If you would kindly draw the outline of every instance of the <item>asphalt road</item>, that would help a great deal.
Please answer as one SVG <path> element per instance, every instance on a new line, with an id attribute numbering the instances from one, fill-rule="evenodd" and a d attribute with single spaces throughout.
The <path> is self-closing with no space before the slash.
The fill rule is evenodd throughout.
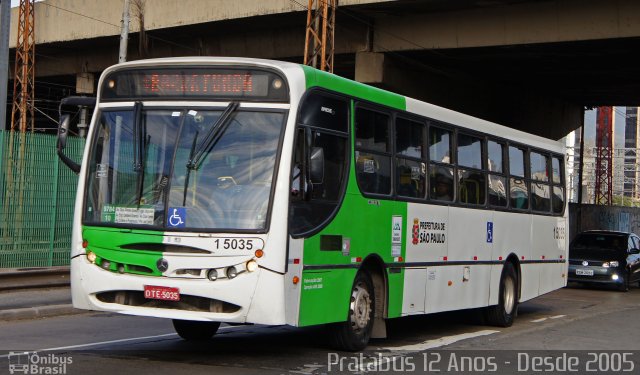
<path id="1" fill-rule="evenodd" d="M 170 320 L 92 313 L 51 318 L 0 323 L 0 374 L 9 372 L 11 363 L 16 374 L 25 363 L 42 373 L 90 374 L 177 374 L 279 374 L 388 373 L 406 372 L 423 373 L 568 373 L 611 373 L 640 373 L 640 290 L 637 286 L 627 293 L 604 289 L 573 286 L 546 295 L 520 305 L 519 315 L 513 327 L 499 328 L 482 325 L 476 313 L 469 311 L 396 319 L 388 322 L 389 339 L 373 340 L 363 353 L 336 352 L 329 347 L 322 327 L 308 328 L 249 326 L 223 326 L 213 340 L 201 343 L 185 342 L 175 335 Z M 17 355 L 26 351 L 37 355 Z"/>

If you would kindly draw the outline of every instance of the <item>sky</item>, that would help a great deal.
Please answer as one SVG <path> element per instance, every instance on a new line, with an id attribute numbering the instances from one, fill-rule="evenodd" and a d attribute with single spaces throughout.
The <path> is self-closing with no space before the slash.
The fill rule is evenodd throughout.
<path id="1" fill-rule="evenodd" d="M 21 0 L 11 0 L 11 7 L 17 7 L 19 5 L 20 1 Z M 36 2 L 41 1 L 43 0 L 35 0 Z"/>

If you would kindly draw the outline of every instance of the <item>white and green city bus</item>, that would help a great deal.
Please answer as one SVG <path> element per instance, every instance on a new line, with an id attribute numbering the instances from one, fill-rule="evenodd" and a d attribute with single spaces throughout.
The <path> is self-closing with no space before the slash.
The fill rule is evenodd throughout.
<path id="1" fill-rule="evenodd" d="M 329 325 L 337 348 L 363 350 L 371 337 L 384 337 L 386 318 L 483 307 L 489 324 L 511 326 L 519 303 L 566 285 L 567 255 L 564 154 L 562 144 L 293 63 L 253 59 L 197 57 L 134 61 L 110 67 L 102 75 L 81 166 L 63 156 L 68 120 L 61 121 L 58 153 L 79 175 L 71 254 L 72 295 L 75 308 L 172 319 L 177 333 L 187 340 L 213 337 L 221 322 L 296 326 Z"/>

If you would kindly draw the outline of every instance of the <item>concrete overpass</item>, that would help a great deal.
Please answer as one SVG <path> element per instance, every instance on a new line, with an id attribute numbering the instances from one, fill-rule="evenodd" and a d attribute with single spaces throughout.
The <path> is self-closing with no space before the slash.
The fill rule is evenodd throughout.
<path id="1" fill-rule="evenodd" d="M 635 56 L 640 45 L 640 1 L 630 0 L 340 0 L 336 31 L 336 73 L 509 126 L 556 139 L 581 125 L 584 107 L 599 105 L 640 105 L 640 67 Z M 146 0 L 144 14 L 147 43 L 140 44 L 139 22 L 133 9 L 128 60 L 150 57 L 197 55 L 246 56 L 302 62 L 307 0 L 180 0 Z M 36 92 L 48 94 L 52 104 L 60 96 L 74 93 L 77 74 L 97 73 L 117 62 L 122 2 L 98 0 L 47 0 L 36 4 Z M 14 46 L 17 15 L 14 9 L 11 42 Z"/>

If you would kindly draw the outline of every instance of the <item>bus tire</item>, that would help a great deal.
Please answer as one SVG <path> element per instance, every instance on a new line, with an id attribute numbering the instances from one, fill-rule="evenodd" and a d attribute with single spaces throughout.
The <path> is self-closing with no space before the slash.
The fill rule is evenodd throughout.
<path id="1" fill-rule="evenodd" d="M 333 326 L 333 342 L 336 349 L 347 351 L 359 351 L 365 349 L 371 336 L 373 327 L 375 310 L 375 297 L 373 283 L 368 272 L 364 271 L 359 271 L 356 276 L 353 285 L 350 296 L 348 316 L 346 322 L 335 323 Z"/>
<path id="2" fill-rule="evenodd" d="M 508 327 L 512 325 L 517 314 L 518 302 L 518 281 L 517 276 L 512 262 L 506 262 L 501 275 L 499 290 L 499 301 L 498 305 L 490 306 L 486 308 L 486 320 L 488 324 L 501 327 Z"/>
<path id="3" fill-rule="evenodd" d="M 173 319 L 173 325 L 176 332 L 182 339 L 189 341 L 198 341 L 207 340 L 213 337 L 220 325 L 220 322 L 208 322 Z"/>

